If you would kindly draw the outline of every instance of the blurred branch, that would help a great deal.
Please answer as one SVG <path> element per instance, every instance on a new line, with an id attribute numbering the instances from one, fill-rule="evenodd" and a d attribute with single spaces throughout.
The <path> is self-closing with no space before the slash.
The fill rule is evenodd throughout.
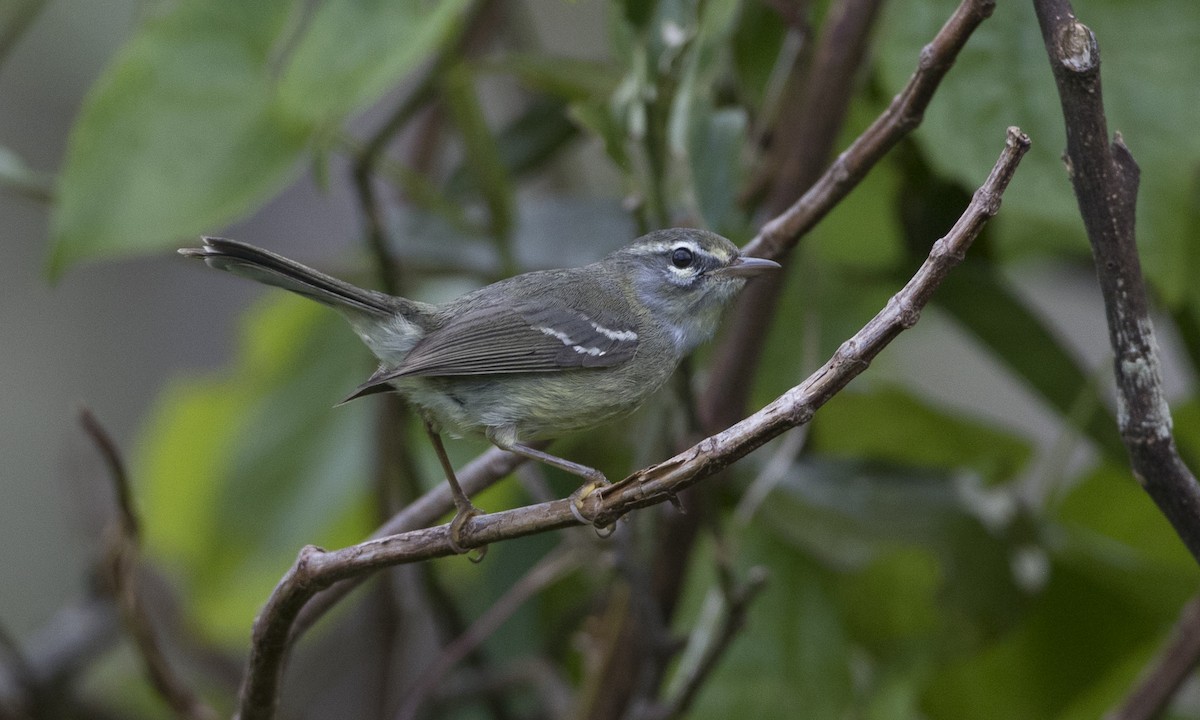
<path id="1" fill-rule="evenodd" d="M 1101 90 L 1099 46 L 1091 29 L 1077 21 L 1068 0 L 1034 0 L 1034 5 L 1063 109 L 1067 141 L 1065 160 L 1096 263 L 1114 357 L 1119 427 L 1135 476 L 1165 515 L 1194 557 L 1200 562 L 1200 484 L 1180 457 L 1173 438 L 1171 412 L 1162 389 L 1160 362 L 1135 240 L 1135 212 L 1140 170 L 1118 132 L 1110 144 Z"/>
<path id="2" fill-rule="evenodd" d="M 807 380 L 778 397 L 755 414 L 666 461 L 640 471 L 585 498 L 580 509 L 598 526 L 607 526 L 634 509 L 660 503 L 727 466 L 787 430 L 807 422 L 816 410 L 867 367 L 872 359 L 901 332 L 917 323 L 921 310 L 945 275 L 965 257 L 965 252 L 984 225 L 999 209 L 1000 199 L 1029 143 L 1028 136 L 1010 127 L 1004 149 L 985 183 L 977 190 L 965 212 L 946 236 L 934 243 L 928 258 L 900 292 L 864 327 L 841 346 L 831 359 Z M 240 720 L 273 718 L 293 621 L 303 606 L 315 593 L 337 581 L 367 574 L 379 568 L 454 554 L 447 524 L 376 539 L 331 552 L 307 545 L 273 591 L 255 623 L 241 699 Z M 470 548 L 580 524 L 569 498 L 474 517 L 463 526 L 459 540 L 462 547 Z"/>
<path id="3" fill-rule="evenodd" d="M 126 630 L 130 633 L 152 686 L 178 717 L 190 720 L 215 720 L 217 714 L 191 690 L 173 670 L 160 644 L 139 591 L 138 583 L 140 527 L 130 494 L 128 477 L 116 444 L 90 411 L 84 407 L 78 414 L 82 427 L 103 457 L 113 483 L 118 515 L 106 532 L 104 552 L 104 567 L 109 591 L 118 604 Z"/>
<path id="4" fill-rule="evenodd" d="M 2 67 L 8 56 L 17 43 L 45 6 L 46 0 L 17 0 L 13 2 L 6 3 L 7 7 L 0 11 L 0 67 Z"/>
<path id="5" fill-rule="evenodd" d="M 692 665 L 684 667 L 687 674 L 683 679 L 678 692 L 665 704 L 647 709 L 639 716 L 647 720 L 665 720 L 686 717 L 702 686 L 743 627 L 750 606 L 767 583 L 768 575 L 765 568 L 757 566 L 750 569 L 746 581 L 739 584 L 734 581 L 730 569 L 725 563 L 717 570 L 721 579 L 719 584 L 723 603 L 723 611 L 715 635 L 706 638 L 702 653 Z M 706 627 L 694 631 L 708 633 L 713 629 Z"/>
<path id="6" fill-rule="evenodd" d="M 505 621 L 534 596 L 580 566 L 584 558 L 579 550 L 564 544 L 555 551 L 545 556 L 499 598 L 460 636 L 445 647 L 437 658 L 431 662 L 408 693 L 402 706 L 395 716 L 396 720 L 414 720 L 428 697 L 448 672 L 496 632 Z"/>
<path id="7" fill-rule="evenodd" d="M 1103 720 L 1152 720 L 1161 716 L 1180 687 L 1192 674 L 1200 657 L 1200 595 L 1185 604 L 1175 625 L 1169 634 L 1165 646 L 1147 667 L 1133 690 L 1118 707 L 1107 714 Z"/>
<path id="8" fill-rule="evenodd" d="M 993 11 L 996 0 L 963 0 L 934 38 L 921 52 L 917 68 L 908 83 L 887 108 L 825 171 L 797 201 L 762 227 L 756 236 L 742 249 L 747 255 L 783 260 L 805 234 L 856 186 L 876 163 L 902 138 L 918 126 L 934 93 L 972 33 Z M 755 283 L 760 287 L 749 286 L 739 301 L 731 329 L 717 350 L 708 387 L 722 390 L 706 393 L 702 415 L 710 428 L 724 426 L 740 417 L 745 406 L 768 324 L 778 299 L 779 287 L 773 283 Z"/>
<path id="9" fill-rule="evenodd" d="M 868 39 L 884 0 L 842 0 L 831 7 L 821 27 L 811 66 L 803 85 L 802 101 L 797 108 L 783 114 L 771 144 L 782 155 L 780 165 L 773 174 L 766 212 L 775 215 L 788 207 L 800 193 L 815 181 L 826 164 L 845 119 L 868 45 Z"/>
<path id="10" fill-rule="evenodd" d="M 882 0 L 841 0 L 832 5 L 818 35 L 814 56 L 801 90 L 792 87 L 789 94 L 801 94 L 802 99 L 797 108 L 784 108 L 771 143 L 772 152 L 780 156 L 771 178 L 766 210 L 773 217 L 788 207 L 795 197 L 815 182 L 828 161 L 845 120 L 854 89 L 854 79 L 859 71 Z M 700 411 L 704 426 L 711 431 L 728 425 L 742 418 L 758 363 L 787 276 L 781 273 L 748 286 L 739 297 L 724 340 L 718 348 Z"/>
<path id="11" fill-rule="evenodd" d="M 424 108 L 438 99 L 438 84 L 447 67 L 473 52 L 498 25 L 497 14 L 502 4 L 494 0 L 478 0 L 461 25 L 456 39 L 446 43 L 407 97 L 399 103 L 382 125 L 354 154 L 353 178 L 361 209 L 367 222 L 367 240 L 376 260 L 382 290 L 389 294 L 398 294 L 397 266 L 388 246 L 388 236 L 381 207 L 373 183 L 374 177 L 381 164 L 385 164 L 387 146 L 417 115 Z M 420 153 L 427 153 L 435 144 L 426 138 L 415 145 Z M 440 124 L 429 124 L 423 130 L 431 135 L 439 131 Z"/>
<path id="12" fill-rule="evenodd" d="M 416 88 L 397 106 L 384 124 L 366 142 L 357 152 L 353 169 L 353 179 L 360 207 L 367 224 L 367 242 L 374 255 L 382 291 L 393 295 L 399 293 L 399 283 L 396 264 L 389 251 L 384 217 L 373 183 L 376 169 L 384 155 L 387 145 L 433 97 L 432 71 L 421 80 Z"/>
<path id="13" fill-rule="evenodd" d="M 878 118 L 845 150 L 803 196 L 782 213 L 764 225 L 754 239 L 743 248 L 748 255 L 768 258 L 782 257 L 821 219 L 856 186 L 872 167 L 902 138 L 918 126 L 934 93 L 972 33 L 994 10 L 995 0 L 964 0 L 930 43 L 923 48 L 916 71 L 885 112 Z"/>

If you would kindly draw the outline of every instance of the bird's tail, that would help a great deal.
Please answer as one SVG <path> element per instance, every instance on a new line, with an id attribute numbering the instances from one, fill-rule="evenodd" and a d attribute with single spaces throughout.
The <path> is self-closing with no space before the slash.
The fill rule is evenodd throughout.
<path id="1" fill-rule="evenodd" d="M 403 305 L 408 301 L 379 292 L 360 288 L 273 253 L 239 241 L 213 237 L 203 237 L 203 246 L 196 248 L 183 248 L 178 251 L 182 255 L 201 259 L 209 266 L 260 282 L 288 290 L 341 311 L 348 311 L 353 314 L 386 317 L 403 310 Z"/>

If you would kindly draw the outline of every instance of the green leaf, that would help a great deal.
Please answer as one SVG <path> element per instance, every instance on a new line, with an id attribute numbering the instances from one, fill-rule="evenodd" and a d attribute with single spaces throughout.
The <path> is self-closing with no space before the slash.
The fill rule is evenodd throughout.
<path id="1" fill-rule="evenodd" d="M 1163 631 L 1186 594 L 1161 593 L 1162 603 L 1153 609 L 1104 582 L 1094 566 L 1078 563 L 1068 554 L 1058 557 L 1052 567 L 1050 584 L 1035 600 L 1022 624 L 978 653 L 945 666 L 926 688 L 923 706 L 932 720 L 970 717 L 979 720 L 1010 718 L 1051 718 L 1100 692 L 1115 700 L 1118 685 L 1125 692 L 1135 675 L 1117 675 L 1134 670 L 1127 658 L 1146 656 L 1146 640 Z M 1108 566 L 1108 574 L 1120 574 L 1131 567 Z"/>
<path id="2" fill-rule="evenodd" d="M 619 121 L 610 111 L 607 102 L 583 102 L 573 104 L 568 108 L 569 115 L 574 121 L 600 139 L 609 158 L 619 169 L 626 173 L 630 172 L 633 166 L 625 145 L 624 129 Z"/>
<path id="3" fill-rule="evenodd" d="M 736 189 L 742 185 L 742 149 L 746 138 L 747 122 L 745 111 L 739 108 L 728 108 L 709 113 L 697 113 L 689 140 L 689 161 L 696 200 L 707 227 L 725 235 L 737 235 L 745 224 L 745 218 L 737 203 Z"/>
<path id="4" fill-rule="evenodd" d="M 1036 142 L 1004 197 L 1004 208 L 997 224 L 999 247 L 1005 257 L 1023 253 L 1068 252 L 1084 257 L 1087 247 L 1077 207 L 1061 156 L 1066 143 L 1061 110 L 1032 5 L 1022 2 L 997 4 L 995 14 L 973 35 L 934 98 L 917 135 L 939 173 L 973 187 L 988 173 L 1008 125 L 1020 125 Z M 1165 0 L 1130 3 L 1123 0 L 1096 0 L 1080 10 L 1079 20 L 1096 31 L 1103 63 L 1103 91 L 1110 132 L 1120 131 L 1142 169 L 1138 214 L 1139 244 L 1146 274 L 1169 304 L 1200 301 L 1194 279 L 1200 272 L 1200 256 L 1187 252 L 1195 237 L 1188 235 L 1185 209 L 1200 159 L 1200 136 L 1194 128 L 1194 108 L 1200 107 L 1200 83 L 1195 82 L 1195 68 L 1200 66 L 1200 4 Z M 890 94 L 899 90 L 915 67 L 921 50 L 957 5 L 956 0 L 922 0 L 884 8 L 876 65 Z"/>
<path id="5" fill-rule="evenodd" d="M 786 32 L 786 28 L 777 10 L 764 3 L 743 3 L 732 40 L 733 60 L 738 79 L 739 94 L 755 112 L 761 111 L 768 84 L 777 62 Z"/>
<path id="6" fill-rule="evenodd" d="M 873 647 L 888 649 L 930 634 L 939 622 L 936 594 L 942 581 L 942 573 L 937 557 L 930 551 L 914 547 L 893 549 L 876 555 L 860 572 L 846 577 L 838 588 L 840 603 L 853 636 L 871 643 Z"/>
<path id="7" fill-rule="evenodd" d="M 253 209 L 289 182 L 298 173 L 300 156 L 316 132 L 375 99 L 424 58 L 454 25 L 466 0 L 357 3 L 349 0 L 319 3 L 308 18 L 309 3 L 289 0 L 182 2 L 144 22 L 92 89 L 72 131 L 52 221 L 52 246 L 48 269 L 53 275 L 79 259 L 149 251 L 227 223 Z"/>
<path id="8" fill-rule="evenodd" d="M 972 468 L 991 482 L 1001 482 L 1012 477 L 1024 467 L 1031 455 L 1031 448 L 1028 442 L 1007 432 L 961 415 L 940 411 L 898 388 L 887 388 L 870 393 L 842 392 L 825 405 L 812 424 L 813 450 L 838 457 L 877 460 L 917 467 L 931 467 L 949 470 Z"/>
<path id="9" fill-rule="evenodd" d="M 305 22 L 280 79 L 278 90 L 279 101 L 286 115 L 312 125 L 340 122 L 346 114 L 369 105 L 394 86 L 401 78 L 434 52 L 456 26 L 468 4 L 468 0 L 399 0 L 327 0 L 315 5 L 312 17 Z"/>
<path id="10" fill-rule="evenodd" d="M 635 28 L 644 29 L 654 15 L 658 4 L 658 0 L 622 0 L 619 4 L 625 21 Z"/>
<path id="11" fill-rule="evenodd" d="M 1068 421 L 1081 428 L 1109 459 L 1123 461 L 1127 455 L 1114 418 L 1103 403 L 1096 383 L 1071 353 L 1026 305 L 1017 298 L 989 264 L 967 262 L 948 275 L 933 298 L 934 302 L 954 317 Z"/>
<path id="12" fill-rule="evenodd" d="M 498 155 L 507 175 L 515 178 L 536 170 L 553 158 L 566 144 L 579 135 L 579 128 L 568 118 L 566 106 L 556 98 L 538 97 L 513 121 L 501 130 L 496 140 Z M 452 173 L 447 185 L 447 193 L 451 195 L 461 195 L 477 188 L 470 161 L 466 160 Z"/>
<path id="13" fill-rule="evenodd" d="M 567 102 L 596 101 L 606 101 L 615 89 L 621 77 L 610 64 L 576 58 L 518 53 L 513 53 L 495 61 L 485 63 L 479 66 L 479 72 L 498 72 L 512 74 L 527 88 L 551 95 Z"/>
<path id="14" fill-rule="evenodd" d="M 746 623 L 703 687 L 688 717 L 700 720 L 745 717 L 781 718 L 795 716 L 797 708 L 803 708 L 803 716 L 810 720 L 846 718 L 853 699 L 850 648 L 826 573 L 768 535 L 749 528 L 743 549 L 738 555 L 737 576 L 744 576 L 747 568 L 758 564 L 768 569 L 767 584 L 753 604 Z M 680 614 L 680 628 L 691 631 L 702 600 L 712 586 L 711 574 L 705 567 L 689 579 L 690 593 L 685 602 L 689 608 Z M 712 557 L 701 552 L 696 557 Z"/>
<path id="15" fill-rule="evenodd" d="M 365 490 L 370 454 L 369 406 L 357 403 L 337 409 L 331 406 L 360 381 L 370 367 L 358 339 L 334 313 L 298 297 L 279 295 L 246 319 L 236 369 L 221 377 L 181 381 L 168 388 L 146 426 L 135 463 L 145 516 L 147 547 L 167 565 L 186 568 L 186 597 L 190 598 L 202 627 L 214 638 L 243 643 L 246 629 L 264 598 L 303 545 L 311 543 L 336 546 L 360 540 L 370 529 Z"/>
<path id="16" fill-rule="evenodd" d="M 1080 543 L 1091 537 L 1098 555 L 1106 555 L 1115 567 L 1135 561 L 1141 567 L 1156 567 L 1163 577 L 1152 583 L 1142 583 L 1141 588 L 1150 598 L 1163 597 L 1161 582 L 1171 575 L 1184 583 L 1194 583 L 1196 576 L 1196 565 L 1194 560 L 1150 497 L 1140 486 L 1125 464 L 1106 463 L 1084 476 L 1056 510 L 1057 519 L 1078 534 Z M 1131 592 L 1139 591 L 1135 580 Z M 1133 579 L 1132 573 L 1125 573 L 1125 577 Z"/>

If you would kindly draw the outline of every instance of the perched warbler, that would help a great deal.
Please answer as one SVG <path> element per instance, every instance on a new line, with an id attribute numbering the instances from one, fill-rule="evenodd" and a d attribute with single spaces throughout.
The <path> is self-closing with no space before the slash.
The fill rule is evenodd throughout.
<path id="1" fill-rule="evenodd" d="M 708 231 L 679 228 L 651 232 L 592 264 L 573 268 L 530 272 L 496 282 L 442 304 L 430 304 L 359 288 L 263 249 L 233 240 L 205 237 L 201 247 L 180 249 L 180 254 L 204 260 L 207 265 L 302 295 L 339 311 L 380 362 L 379 369 L 346 399 L 394 390 L 418 408 L 451 488 L 457 512 L 450 528 L 451 545 L 459 552 L 462 525 L 479 511 L 461 490 L 440 438 L 440 431 L 481 432 L 499 448 L 568 471 L 589 481 L 580 491 L 585 494 L 608 482 L 599 471 L 529 446 L 528 442 L 588 428 L 631 412 L 666 382 L 684 356 L 715 332 L 721 312 L 750 276 L 780 267 L 773 261 L 742 256 L 731 241 Z"/>

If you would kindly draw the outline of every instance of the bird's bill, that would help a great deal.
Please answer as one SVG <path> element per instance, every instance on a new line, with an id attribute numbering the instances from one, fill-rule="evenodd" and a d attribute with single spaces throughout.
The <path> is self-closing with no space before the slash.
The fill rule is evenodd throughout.
<path id="1" fill-rule="evenodd" d="M 730 264 L 718 271 L 721 275 L 743 277 L 756 275 L 769 270 L 780 269 L 781 265 L 774 261 L 760 258 L 741 256 L 734 259 Z"/>

